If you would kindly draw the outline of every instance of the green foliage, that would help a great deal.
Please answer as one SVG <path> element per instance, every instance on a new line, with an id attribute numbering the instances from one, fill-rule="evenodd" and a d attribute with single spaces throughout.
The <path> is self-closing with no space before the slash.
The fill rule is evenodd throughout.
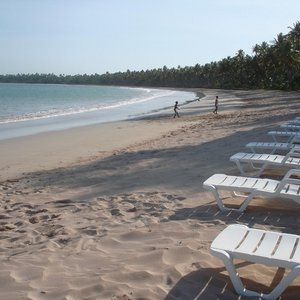
<path id="1" fill-rule="evenodd" d="M 35 83 L 102 85 L 135 86 L 171 87 L 194 88 L 192 87 L 212 88 L 235 89 L 256 89 L 260 88 L 267 89 L 300 90 L 300 22 L 296 22 L 290 29 L 289 33 L 285 35 L 281 33 L 277 35 L 273 42 L 269 44 L 265 42 L 257 44 L 253 47 L 253 56 L 245 55 L 244 50 L 239 50 L 235 56 L 222 59 L 221 61 L 208 63 L 204 65 L 200 65 L 172 68 L 163 67 L 157 69 L 137 71 L 129 71 L 123 72 L 87 75 L 88 74 L 71 76 L 67 75 L 41 74 L 32 74 L 0 75 L 0 82 Z"/>

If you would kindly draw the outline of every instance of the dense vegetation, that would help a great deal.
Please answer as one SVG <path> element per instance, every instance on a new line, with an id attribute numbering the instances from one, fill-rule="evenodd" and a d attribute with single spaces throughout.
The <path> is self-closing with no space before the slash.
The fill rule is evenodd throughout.
<path id="1" fill-rule="evenodd" d="M 105 85 L 143 86 L 176 87 L 193 87 L 233 89 L 275 89 L 296 90 L 300 90 L 300 22 L 296 22 L 287 34 L 280 33 L 271 43 L 264 42 L 257 44 L 253 47 L 253 56 L 245 55 L 244 50 L 239 50 L 235 56 L 222 59 L 221 61 L 208 63 L 204 65 L 200 65 L 172 68 L 165 67 L 149 70 L 123 72 L 88 75 L 87 74 L 70 76 L 47 74 L 29 74 L 7 75 L 0 75 L 0 82 L 35 83 L 82 84 Z"/>

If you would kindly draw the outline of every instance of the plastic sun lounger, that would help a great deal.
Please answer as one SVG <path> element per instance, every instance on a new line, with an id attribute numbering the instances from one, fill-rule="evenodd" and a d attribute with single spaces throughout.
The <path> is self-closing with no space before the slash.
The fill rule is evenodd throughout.
<path id="1" fill-rule="evenodd" d="M 296 136 L 292 136 L 292 138 L 289 143 L 279 142 L 251 142 L 247 144 L 246 143 L 246 148 L 248 148 L 254 153 L 259 153 L 259 149 L 265 150 L 269 150 L 271 155 L 272 154 L 273 154 L 277 151 L 289 151 L 293 149 L 294 148 L 300 148 L 300 136 L 294 135 Z"/>
<path id="2" fill-rule="evenodd" d="M 257 173 L 253 176 L 259 177 L 267 167 L 280 167 L 289 168 L 300 169 L 300 147 L 295 147 L 289 152 L 285 155 L 269 154 L 261 153 L 263 154 L 253 153 L 242 153 L 244 152 L 237 153 L 230 157 L 230 161 L 235 162 L 242 176 L 246 176 L 246 173 L 244 169 L 244 165 L 250 165 L 252 168 L 257 170 Z"/>
<path id="3" fill-rule="evenodd" d="M 259 149 L 264 150 L 269 150 L 270 152 L 270 154 L 274 154 L 277 151 L 289 151 L 293 149 L 294 148 L 299 148 L 300 150 L 300 144 L 297 144 L 297 142 L 300 142 L 300 140 L 295 138 L 289 143 L 275 142 L 251 142 L 247 144 L 246 143 L 246 147 L 250 149 L 253 153 L 258 153 L 259 151 L 258 152 Z"/>
<path id="4" fill-rule="evenodd" d="M 283 124 L 279 126 L 282 128 L 284 128 L 284 130 L 287 130 L 299 132 L 300 130 L 300 125 L 298 124 L 299 125 L 291 124 Z"/>
<path id="5" fill-rule="evenodd" d="M 300 125 L 300 119 L 295 119 L 288 121 L 287 124 L 289 124 Z"/>
<path id="6" fill-rule="evenodd" d="M 215 238 L 211 245 L 210 253 L 222 260 L 228 272 L 233 285 L 238 294 L 251 297 L 259 297 L 263 299 L 277 299 L 282 293 L 293 281 L 296 277 L 300 275 L 300 236 L 291 234 L 255 229 L 242 225 L 234 224 L 227 227 Z M 258 291 L 252 291 L 245 288 L 237 271 L 234 265 L 233 259 L 239 259 L 250 262 L 273 266 L 280 268 L 290 269 L 290 271 L 269 294 L 265 294 Z"/>
<path id="7" fill-rule="evenodd" d="M 269 131 L 268 134 L 269 136 L 270 134 L 275 142 L 281 142 L 277 139 L 280 138 L 286 138 L 288 143 L 291 142 L 292 139 L 296 137 L 296 138 L 300 138 L 300 132 L 294 131 Z"/>
<path id="8" fill-rule="evenodd" d="M 300 170 L 295 170 L 293 169 L 288 171 L 281 181 L 265 178 L 257 178 L 241 176 L 234 176 L 223 174 L 214 174 L 203 183 L 203 187 L 211 191 L 216 201 L 218 206 L 221 211 L 235 210 L 241 212 L 245 210 L 253 198 L 258 196 L 263 197 L 276 198 L 285 198 L 290 199 L 300 204 L 300 179 L 293 178 L 293 176 L 300 176 Z M 227 191 L 232 192 L 233 196 L 236 196 L 245 198 L 239 208 L 232 208 L 225 206 L 220 192 L 222 191 Z"/>

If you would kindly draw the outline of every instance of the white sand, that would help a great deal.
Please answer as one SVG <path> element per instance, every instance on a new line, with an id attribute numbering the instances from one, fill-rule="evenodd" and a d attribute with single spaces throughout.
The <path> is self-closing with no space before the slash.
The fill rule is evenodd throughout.
<path id="1" fill-rule="evenodd" d="M 259 199 L 253 201 L 244 214 L 219 212 L 211 194 L 203 190 L 202 182 L 216 172 L 238 174 L 236 167 L 229 160 L 229 156 L 239 151 L 245 151 L 244 145 L 248 142 L 270 140 L 266 132 L 300 114 L 299 93 L 294 92 L 258 91 L 224 91 L 202 90 L 207 96 L 180 109 L 181 119 L 172 119 L 172 112 L 164 112 L 141 120 L 86 127 L 16 139 L 0 141 L 1 178 L 0 189 L 1 196 L 0 221 L 1 252 L 0 269 L 0 299 L 168 299 L 240 299 L 233 289 L 225 268 L 219 260 L 210 255 L 209 248 L 214 237 L 228 224 L 240 223 L 259 228 L 263 228 L 299 234 L 300 207 L 293 202 L 276 200 L 272 203 Z M 241 263 L 238 269 L 247 286 L 268 290 L 281 275 L 276 269 L 264 266 Z M 298 279 L 282 294 L 282 299 L 295 299 L 299 296 L 300 280 Z M 219 116 L 212 113 L 216 92 L 220 100 Z M 267 170 L 267 175 L 280 175 L 278 171 Z"/>

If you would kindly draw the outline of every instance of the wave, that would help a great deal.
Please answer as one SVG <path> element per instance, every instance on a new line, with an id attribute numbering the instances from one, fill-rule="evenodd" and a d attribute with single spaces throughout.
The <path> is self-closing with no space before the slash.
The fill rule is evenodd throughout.
<path id="1" fill-rule="evenodd" d="M 156 89 L 138 88 L 146 93 L 146 94 L 120 101 L 116 101 L 111 103 L 99 103 L 91 105 L 85 106 L 79 105 L 81 106 L 75 105 L 71 107 L 58 108 L 54 108 L 46 110 L 35 111 L 35 112 L 24 113 L 17 115 L 4 116 L 0 116 L 0 124 L 14 123 L 19 122 L 29 121 L 43 119 L 68 116 L 79 114 L 92 112 L 106 110 L 112 110 L 131 105 L 137 105 L 141 103 L 154 100 L 160 98 L 172 96 L 172 95 L 177 92 L 169 90 L 160 90 Z M 137 88 L 124 87 L 120 87 L 123 89 L 135 89 Z"/>

